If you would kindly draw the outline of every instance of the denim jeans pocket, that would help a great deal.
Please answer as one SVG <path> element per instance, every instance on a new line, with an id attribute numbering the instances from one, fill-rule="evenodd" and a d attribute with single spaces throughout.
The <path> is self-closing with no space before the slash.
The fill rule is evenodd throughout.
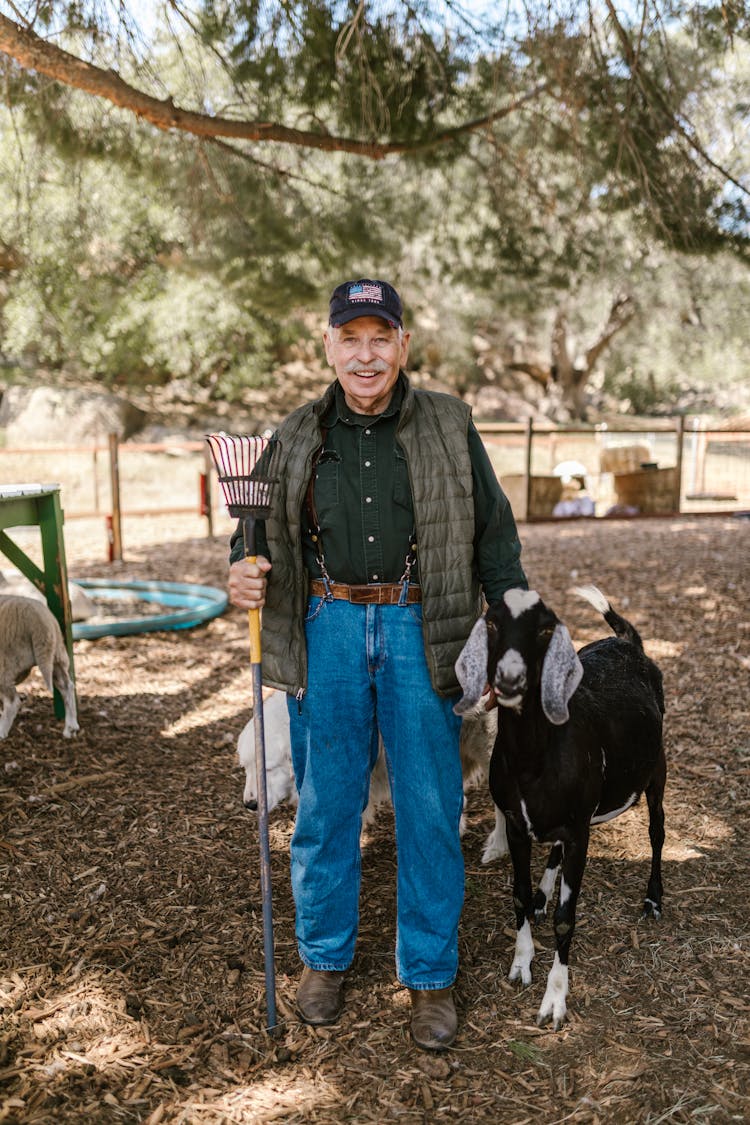
<path id="1" fill-rule="evenodd" d="M 421 626 L 423 618 L 422 611 L 422 606 L 420 602 L 415 604 L 407 605 L 406 607 L 409 613 L 415 621 L 417 623 Z"/>
<path id="2" fill-rule="evenodd" d="M 317 618 L 322 611 L 326 604 L 325 598 L 320 597 L 310 597 L 308 601 L 307 609 L 304 621 L 305 624 L 309 624 Z"/>

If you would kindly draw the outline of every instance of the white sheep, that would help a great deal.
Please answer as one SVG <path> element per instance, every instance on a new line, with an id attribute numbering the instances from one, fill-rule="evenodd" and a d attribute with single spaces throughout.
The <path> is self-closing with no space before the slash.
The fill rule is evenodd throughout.
<path id="1" fill-rule="evenodd" d="M 286 800 L 296 805 L 297 795 L 291 761 L 289 718 L 286 697 L 283 692 L 273 691 L 264 700 L 264 730 L 267 801 L 269 812 Z M 489 760 L 497 732 L 497 710 L 487 713 L 482 703 L 464 717 L 461 733 L 460 747 L 464 788 L 479 780 L 487 783 Z M 237 749 L 239 761 L 246 773 L 243 801 L 248 810 L 257 810 L 257 791 L 254 720 L 252 718 L 239 734 Z M 363 826 L 371 822 L 379 805 L 390 801 L 390 790 L 382 743 L 371 778 L 369 800 L 362 819 Z M 496 825 L 485 843 L 482 862 L 487 863 L 508 853 L 505 819 L 501 812 L 495 808 Z M 465 825 L 463 816 L 460 828 L 463 834 Z"/>
<path id="2" fill-rule="evenodd" d="M 0 571 L 0 596 L 21 596 L 31 598 L 46 604 L 46 599 L 43 593 L 27 578 L 17 571 Z M 96 604 L 80 585 L 72 581 L 68 581 L 68 589 L 71 611 L 71 617 L 74 622 L 86 621 L 98 613 Z"/>
<path id="3" fill-rule="evenodd" d="M 1 596 L 0 602 L 0 739 L 8 736 L 20 706 L 20 702 L 15 685 L 23 680 L 37 664 L 51 693 L 56 687 L 63 699 L 65 708 L 64 737 L 69 738 L 80 729 L 77 720 L 75 689 L 70 675 L 68 655 L 58 622 L 47 606 L 34 599 L 20 596 Z"/>

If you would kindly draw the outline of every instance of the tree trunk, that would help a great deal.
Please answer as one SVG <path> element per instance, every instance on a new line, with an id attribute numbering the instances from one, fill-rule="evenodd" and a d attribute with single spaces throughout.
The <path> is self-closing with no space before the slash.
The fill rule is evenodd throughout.
<path id="1" fill-rule="evenodd" d="M 585 352 L 578 364 L 571 358 L 568 337 L 567 315 L 563 306 L 558 307 L 551 335 L 551 378 L 559 385 L 562 403 L 574 418 L 584 420 L 586 413 L 586 386 L 595 368 L 598 359 L 616 334 L 624 328 L 635 315 L 636 306 L 632 296 L 623 293 L 614 299 L 606 322 L 594 342 Z"/>

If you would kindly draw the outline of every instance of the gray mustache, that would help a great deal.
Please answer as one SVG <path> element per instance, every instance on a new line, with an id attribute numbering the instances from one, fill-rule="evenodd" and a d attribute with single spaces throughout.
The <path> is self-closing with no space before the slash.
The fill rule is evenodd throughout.
<path id="1" fill-rule="evenodd" d="M 367 364 L 363 364 L 361 361 L 354 359 L 347 362 L 345 369 L 345 373 L 354 373 L 364 367 L 368 370 L 371 370 L 379 373 L 389 371 L 389 365 L 383 361 L 376 359 L 370 360 Z"/>

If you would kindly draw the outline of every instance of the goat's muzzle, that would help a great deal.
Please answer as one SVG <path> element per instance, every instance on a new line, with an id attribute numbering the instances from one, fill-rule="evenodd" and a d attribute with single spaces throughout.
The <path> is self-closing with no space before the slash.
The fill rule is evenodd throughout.
<path id="1" fill-rule="evenodd" d="M 519 710 L 528 684 L 526 661 L 516 649 L 509 649 L 502 656 L 496 664 L 493 685 L 493 689 L 499 705 L 508 708 Z"/>
<path id="2" fill-rule="evenodd" d="M 520 711 L 527 685 L 526 675 L 512 676 L 503 676 L 498 669 L 493 689 L 499 706 Z"/>
<path id="3" fill-rule="evenodd" d="M 522 707 L 523 699 L 523 692 L 517 692 L 506 694 L 495 688 L 495 694 L 498 706 L 520 712 Z"/>

